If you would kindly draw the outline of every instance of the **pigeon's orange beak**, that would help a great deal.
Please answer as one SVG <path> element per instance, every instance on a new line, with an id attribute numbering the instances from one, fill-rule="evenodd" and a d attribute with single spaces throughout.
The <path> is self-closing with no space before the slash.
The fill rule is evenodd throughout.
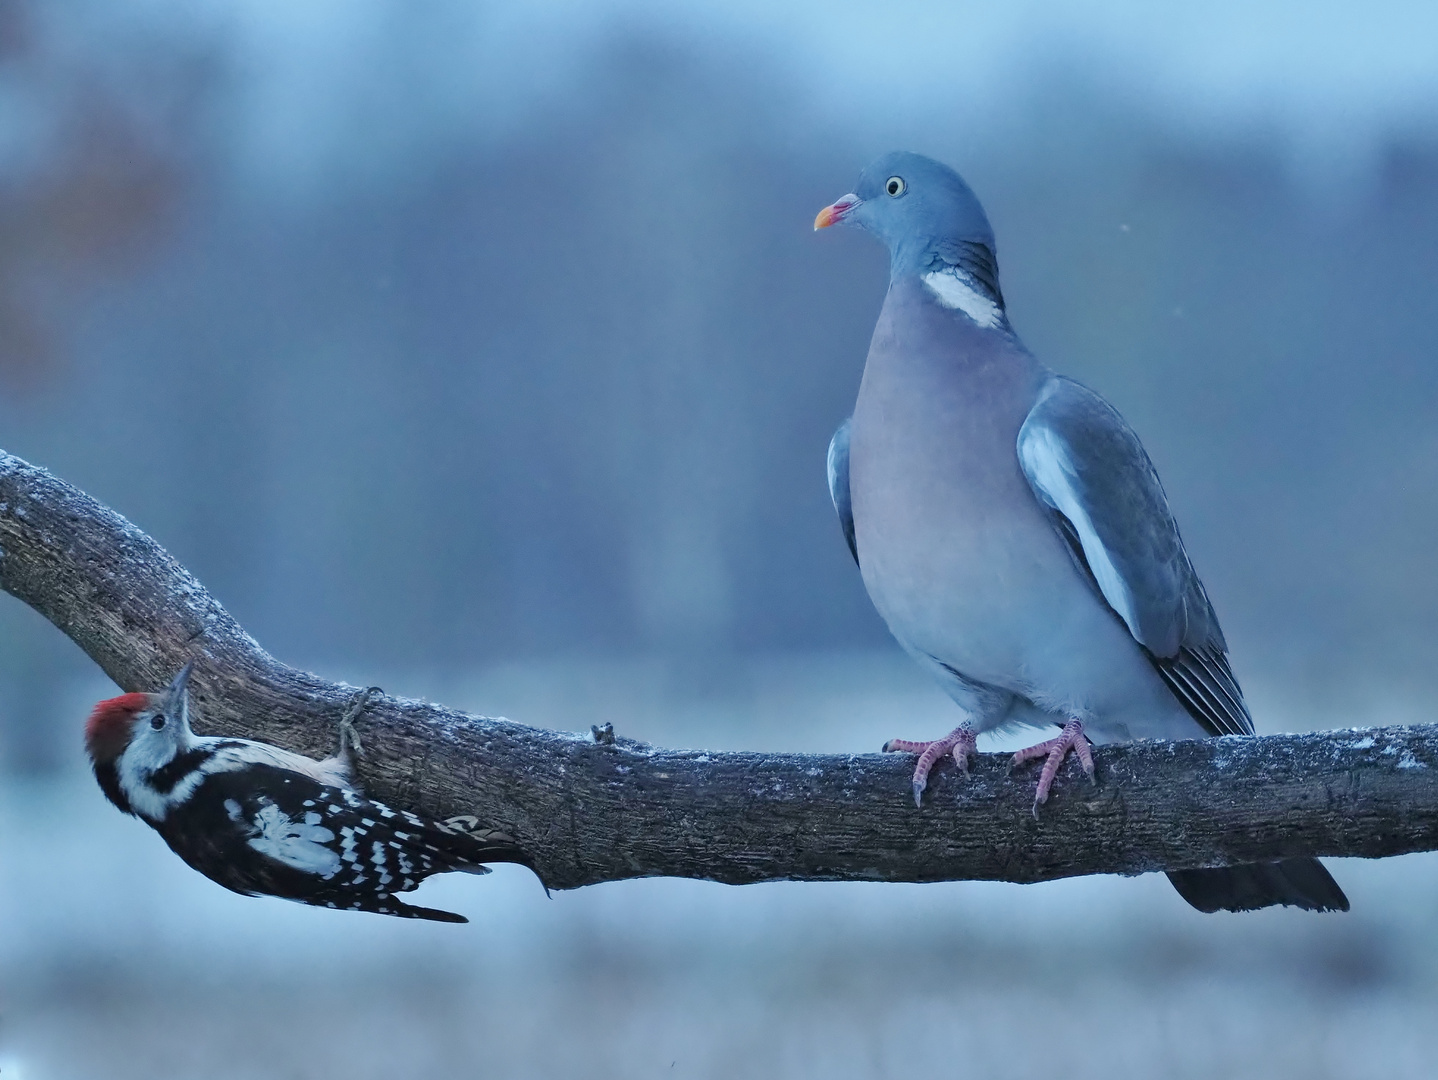
<path id="1" fill-rule="evenodd" d="M 851 193 L 845 195 L 834 203 L 822 209 L 818 214 L 814 223 L 814 230 L 825 228 L 842 222 L 862 201 L 858 196 Z"/>

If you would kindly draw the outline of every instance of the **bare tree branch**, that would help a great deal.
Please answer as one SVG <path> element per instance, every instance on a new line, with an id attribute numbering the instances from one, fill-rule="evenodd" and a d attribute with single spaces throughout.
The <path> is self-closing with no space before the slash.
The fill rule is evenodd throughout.
<path id="1" fill-rule="evenodd" d="M 378 799 L 443 818 L 466 813 L 517 838 L 548 885 L 559 889 L 641 876 L 696 877 L 737 884 L 777 879 L 919 881 L 979 879 L 1027 882 L 1094 873 L 1135 873 L 1310 855 L 1377 857 L 1438 848 L 1438 726 L 1109 746 L 1096 749 L 1097 785 L 1090 785 L 1070 762 L 1040 820 L 1031 814 L 1033 776 L 1008 777 L 1006 755 L 979 755 L 968 778 L 940 769 L 920 811 L 910 801 L 908 755 L 791 755 L 660 750 L 622 737 L 611 742 L 469 715 L 431 703 L 377 696 L 364 714 L 363 784 Z M 45 471 L 0 451 L 0 586 L 40 612 L 75 641 L 125 690 L 155 689 L 194 657 L 197 729 L 261 739 L 319 757 L 329 752 L 353 689 L 286 666 L 269 656 L 179 563 L 126 519 Z"/>

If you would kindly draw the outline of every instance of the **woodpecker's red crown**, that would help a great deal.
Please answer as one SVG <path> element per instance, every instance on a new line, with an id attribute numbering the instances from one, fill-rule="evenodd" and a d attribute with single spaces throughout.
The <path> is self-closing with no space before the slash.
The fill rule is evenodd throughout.
<path id="1" fill-rule="evenodd" d="M 131 738 L 134 723 L 139 714 L 158 705 L 159 695 L 144 693 L 130 693 L 99 702 L 93 709 L 85 727 L 85 745 L 92 762 L 99 764 L 113 762 L 123 753 Z"/>

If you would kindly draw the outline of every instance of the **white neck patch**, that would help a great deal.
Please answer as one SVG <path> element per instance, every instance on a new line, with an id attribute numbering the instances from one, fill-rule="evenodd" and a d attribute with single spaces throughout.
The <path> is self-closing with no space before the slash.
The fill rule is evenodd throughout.
<path id="1" fill-rule="evenodd" d="M 950 267 L 943 270 L 929 272 L 921 278 L 943 306 L 960 311 L 982 328 L 993 329 L 1002 325 L 1004 318 L 1002 309 L 975 287 L 973 279 L 956 267 Z"/>

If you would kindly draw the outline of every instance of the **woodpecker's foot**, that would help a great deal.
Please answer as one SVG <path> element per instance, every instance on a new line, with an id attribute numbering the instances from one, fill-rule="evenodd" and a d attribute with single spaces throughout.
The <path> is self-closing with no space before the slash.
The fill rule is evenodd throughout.
<path id="1" fill-rule="evenodd" d="M 363 747 L 354 724 L 367 706 L 373 696 L 383 694 L 382 688 L 372 686 L 356 692 L 351 698 L 339 723 L 340 739 L 337 757 L 350 762 L 364 756 Z"/>
<path id="2" fill-rule="evenodd" d="M 976 733 L 967 726 L 960 726 L 941 739 L 931 742 L 919 742 L 897 739 L 891 739 L 883 745 L 882 752 L 902 752 L 915 753 L 920 755 L 913 774 L 912 788 L 916 806 L 921 806 L 923 793 L 927 786 L 927 778 L 934 765 L 944 756 L 951 753 L 961 772 L 968 774 L 968 758 L 976 752 Z"/>
<path id="3" fill-rule="evenodd" d="M 1033 811 L 1037 819 L 1038 807 L 1047 800 L 1055 777 L 1069 751 L 1075 752 L 1088 778 L 1093 781 L 1095 771 L 1089 742 L 1084 734 L 1081 721 L 1071 720 L 1063 728 L 1059 736 L 1016 752 L 1011 761 L 1010 770 L 1025 762 L 1038 758 L 1046 758 L 1036 789 Z"/>

